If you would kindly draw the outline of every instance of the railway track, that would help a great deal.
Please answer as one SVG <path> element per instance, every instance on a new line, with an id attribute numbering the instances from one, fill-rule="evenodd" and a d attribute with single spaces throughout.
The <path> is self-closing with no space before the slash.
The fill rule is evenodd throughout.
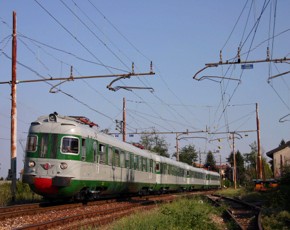
<path id="1" fill-rule="evenodd" d="M 35 204 L 29 205 L 19 205 L 0 209 L 0 229 L 10 230 L 11 229 L 78 229 L 85 226 L 98 226 L 109 223 L 114 220 L 130 214 L 134 211 L 154 208 L 158 203 L 169 202 L 177 198 L 175 195 L 163 195 L 159 196 L 151 196 L 143 198 L 135 197 L 130 199 L 120 200 L 114 199 L 101 201 L 89 202 L 86 204 L 76 203 L 72 204 L 52 205 Z"/>
<path id="2" fill-rule="evenodd" d="M 227 211 L 226 212 L 226 213 L 230 219 L 231 218 L 235 223 L 239 229 L 246 230 L 262 230 L 260 208 L 256 206 L 250 204 L 237 199 L 230 198 L 222 196 L 216 195 L 207 195 L 207 198 L 219 206 L 226 206 Z"/>

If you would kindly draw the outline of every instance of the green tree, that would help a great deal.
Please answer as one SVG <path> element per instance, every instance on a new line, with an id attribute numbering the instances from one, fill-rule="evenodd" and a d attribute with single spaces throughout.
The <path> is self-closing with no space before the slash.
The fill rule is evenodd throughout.
<path id="1" fill-rule="evenodd" d="M 258 147 L 256 142 L 252 142 L 254 143 L 250 144 L 251 151 L 252 152 L 243 154 L 244 156 L 245 161 L 246 165 L 245 177 L 246 181 L 251 182 L 252 180 L 257 178 L 256 162 L 257 162 Z M 262 160 L 263 174 L 266 180 L 267 179 L 272 178 L 273 172 L 272 174 L 271 163 L 270 161 L 270 165 L 269 165 L 265 157 L 262 156 Z M 284 140 L 282 140 L 279 146 L 283 145 L 284 142 L 285 144 Z"/>
<path id="2" fill-rule="evenodd" d="M 205 164 L 204 166 L 207 168 L 208 168 L 213 171 L 217 171 L 216 162 L 213 154 L 210 150 L 207 154 Z"/>
<path id="3" fill-rule="evenodd" d="M 251 151 L 252 152 L 243 154 L 244 156 L 246 168 L 245 174 L 245 178 L 247 182 L 250 182 L 257 177 L 256 164 L 257 159 L 258 147 L 256 141 L 253 142 L 253 143 L 249 145 L 251 149 Z"/>
<path id="4" fill-rule="evenodd" d="M 240 152 L 241 151 L 237 150 L 235 158 L 236 158 L 236 173 L 237 173 L 236 177 L 237 179 L 237 183 L 241 185 L 244 185 L 246 180 L 246 173 L 245 175 L 246 170 L 244 166 L 244 158 Z M 227 159 L 228 162 L 233 168 L 234 164 L 234 157 L 232 152 L 229 157 Z"/>
<path id="5" fill-rule="evenodd" d="M 197 161 L 198 155 L 197 153 L 194 145 L 187 145 L 182 148 L 179 154 L 179 161 L 182 162 L 186 163 L 190 165 L 191 165 Z M 172 156 L 175 156 L 176 158 L 176 153 Z"/>
<path id="6" fill-rule="evenodd" d="M 166 142 L 164 137 L 161 137 L 155 133 L 154 129 L 153 132 L 150 134 L 145 134 L 141 135 L 141 139 L 139 143 L 144 146 L 144 148 L 148 150 L 156 153 L 161 156 L 168 157 L 169 157 L 168 148 L 168 143 Z"/>
<path id="7" fill-rule="evenodd" d="M 279 147 L 282 146 L 284 146 L 286 143 L 284 139 L 282 139 L 280 143 Z"/>

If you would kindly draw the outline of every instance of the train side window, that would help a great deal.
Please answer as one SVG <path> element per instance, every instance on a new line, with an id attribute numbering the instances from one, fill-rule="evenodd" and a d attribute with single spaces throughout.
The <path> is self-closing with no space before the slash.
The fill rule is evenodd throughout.
<path id="1" fill-rule="evenodd" d="M 126 168 L 130 168 L 130 153 L 126 152 L 125 155 L 125 166 Z"/>
<path id="2" fill-rule="evenodd" d="M 29 135 L 27 138 L 26 151 L 29 152 L 36 152 L 37 150 L 37 141 L 38 139 L 36 135 Z"/>
<path id="3" fill-rule="evenodd" d="M 164 164 L 164 174 L 167 174 L 168 176 L 168 165 L 166 164 Z"/>
<path id="4" fill-rule="evenodd" d="M 142 158 L 142 171 L 145 171 L 146 173 L 147 169 L 147 159 L 143 157 Z"/>
<path id="5" fill-rule="evenodd" d="M 134 169 L 137 170 L 138 170 L 138 156 L 134 155 Z"/>
<path id="6" fill-rule="evenodd" d="M 142 171 L 142 158 L 140 155 L 138 158 L 138 170 Z"/>
<path id="7" fill-rule="evenodd" d="M 61 143 L 61 152 L 64 154 L 79 154 L 79 139 L 74 137 L 63 137 Z"/>
<path id="8" fill-rule="evenodd" d="M 182 177 L 183 177 L 183 175 L 184 173 L 182 168 L 179 168 L 179 176 Z"/>
<path id="9" fill-rule="evenodd" d="M 173 174 L 174 176 L 178 176 L 177 173 L 177 167 L 175 166 L 173 166 Z"/>
<path id="10" fill-rule="evenodd" d="M 52 134 L 51 137 L 52 141 L 51 150 L 51 158 L 55 159 L 57 157 L 58 143 L 58 135 L 56 134 Z"/>
<path id="11" fill-rule="evenodd" d="M 120 167 L 124 168 L 125 166 L 125 153 L 126 152 L 122 151 L 120 153 Z"/>
<path id="12" fill-rule="evenodd" d="M 115 149 L 114 154 L 114 166 L 119 167 L 120 167 L 120 153 L 119 149 Z"/>
<path id="13" fill-rule="evenodd" d="M 159 173 L 160 171 L 160 163 L 158 162 L 156 162 L 155 168 L 155 172 Z"/>
<path id="14" fill-rule="evenodd" d="M 150 159 L 149 168 L 151 169 L 149 169 L 152 174 L 153 171 L 153 161 L 154 160 Z"/>
<path id="15" fill-rule="evenodd" d="M 146 159 L 146 166 L 147 164 L 146 171 L 149 172 L 150 172 L 150 159 Z"/>
<path id="16" fill-rule="evenodd" d="M 100 143 L 99 145 L 98 152 L 99 150 L 100 160 L 99 162 L 102 164 L 106 164 L 106 150 L 105 146 L 106 147 L 105 145 Z"/>
<path id="17" fill-rule="evenodd" d="M 171 165 L 168 165 L 168 175 L 171 175 Z"/>
<path id="18" fill-rule="evenodd" d="M 113 157 L 113 151 L 111 146 L 109 146 L 108 151 L 108 165 L 112 165 Z"/>
<path id="19" fill-rule="evenodd" d="M 130 154 L 130 168 L 133 169 L 134 169 L 134 154 Z"/>
<path id="20" fill-rule="evenodd" d="M 40 157 L 43 157 L 44 158 L 47 153 L 48 147 L 48 134 L 43 134 L 41 140 L 41 144 L 40 148 L 41 146 L 40 153 Z"/>

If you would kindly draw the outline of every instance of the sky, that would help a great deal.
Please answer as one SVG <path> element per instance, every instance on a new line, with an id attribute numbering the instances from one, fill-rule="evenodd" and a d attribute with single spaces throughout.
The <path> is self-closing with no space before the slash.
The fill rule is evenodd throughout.
<path id="1" fill-rule="evenodd" d="M 215 153 L 216 161 L 224 163 L 232 150 L 233 139 L 229 139 L 229 132 L 235 132 L 235 149 L 245 154 L 251 151 L 250 145 L 257 140 L 256 107 L 257 102 L 260 125 L 260 137 L 263 154 L 277 147 L 282 139 L 289 141 L 290 86 L 290 74 L 271 79 L 272 76 L 289 71 L 289 62 L 270 63 L 266 62 L 254 63 L 252 69 L 242 69 L 241 64 L 223 65 L 208 68 L 198 73 L 207 63 L 232 62 L 238 60 L 238 48 L 241 61 L 252 61 L 265 60 L 269 49 L 268 58 L 273 59 L 290 58 L 290 24 L 287 18 L 290 7 L 290 1 L 259 0 L 238 1 L 226 0 L 217 1 L 209 0 L 183 1 L 172 0 L 124 1 L 102 0 L 54 0 L 50 1 L 38 0 L 0 0 L 0 83 L 11 81 L 12 12 L 15 11 L 17 16 L 17 77 L 19 81 L 46 78 L 67 77 L 71 76 L 71 65 L 73 76 L 90 76 L 126 74 L 132 72 L 132 62 L 136 73 L 149 73 L 151 60 L 155 75 L 135 76 L 114 82 L 113 87 L 121 86 L 144 87 L 132 91 L 121 89 L 114 92 L 106 88 L 114 78 L 84 79 L 64 82 L 56 81 L 17 84 L 17 175 L 23 167 L 23 159 L 29 125 L 40 116 L 56 112 L 62 115 L 83 115 L 98 124 L 100 130 L 108 129 L 115 133 L 115 120 L 122 120 L 122 102 L 126 98 L 127 132 L 167 132 L 173 134 L 159 134 L 168 143 L 171 156 L 176 150 L 176 132 L 196 132 L 191 134 L 179 134 L 179 148 L 192 144 L 204 157 L 206 152 L 220 149 L 219 153 Z M 10 164 L 10 142 L 11 88 L 9 84 L 0 84 L 0 177 L 6 177 Z M 140 134 L 126 137 L 128 142 L 139 142 Z"/>

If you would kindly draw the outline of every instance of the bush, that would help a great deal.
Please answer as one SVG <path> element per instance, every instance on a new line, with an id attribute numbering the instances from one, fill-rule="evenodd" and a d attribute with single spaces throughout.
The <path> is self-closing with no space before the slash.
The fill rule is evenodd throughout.
<path id="1" fill-rule="evenodd" d="M 282 211 L 277 214 L 273 214 L 269 216 L 264 217 L 262 223 L 263 223 L 263 227 L 265 230 L 280 229 L 289 229 L 290 213 L 286 211 Z"/>
<path id="2" fill-rule="evenodd" d="M 23 183 L 19 181 L 17 181 L 16 188 L 16 192 L 15 203 L 24 203 L 31 202 L 36 200 L 37 201 L 41 200 L 42 198 L 41 196 L 37 195 L 31 191 L 28 185 Z M 10 204 L 12 202 L 11 189 L 11 182 L 6 182 L 0 185 L 0 205 L 3 206 Z"/>
<path id="3" fill-rule="evenodd" d="M 170 204 L 166 204 L 159 207 L 149 212 L 144 212 L 133 215 L 127 218 L 121 219 L 107 229 L 145 230 L 172 229 L 178 230 L 189 229 L 219 229 L 218 224 L 213 221 L 213 217 L 218 215 L 222 215 L 222 209 L 217 209 L 209 204 L 200 197 L 199 198 L 189 199 L 184 198 L 174 202 Z"/>

